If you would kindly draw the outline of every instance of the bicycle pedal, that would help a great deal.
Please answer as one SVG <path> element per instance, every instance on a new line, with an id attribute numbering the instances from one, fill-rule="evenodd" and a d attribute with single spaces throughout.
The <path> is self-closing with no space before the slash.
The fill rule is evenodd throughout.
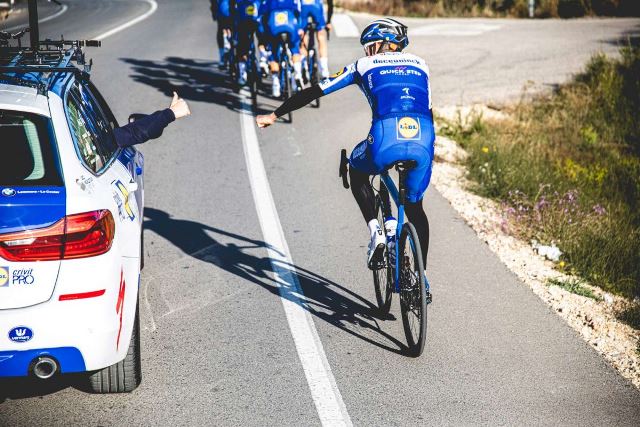
<path id="1" fill-rule="evenodd" d="M 385 268 L 385 266 L 386 266 L 384 261 L 377 261 L 379 262 L 374 262 L 370 263 L 369 268 L 370 269 L 375 271 L 378 270 Z"/>

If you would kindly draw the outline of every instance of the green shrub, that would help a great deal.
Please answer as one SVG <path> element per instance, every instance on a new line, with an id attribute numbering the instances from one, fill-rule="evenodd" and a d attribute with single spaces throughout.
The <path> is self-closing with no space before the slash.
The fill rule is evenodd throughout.
<path id="1" fill-rule="evenodd" d="M 564 254 L 563 259 L 568 268 L 605 289 L 629 296 L 640 296 L 640 115 L 640 53 L 638 48 L 624 48 L 618 61 L 599 55 L 591 59 L 584 72 L 549 96 L 537 98 L 530 102 L 522 102 L 512 109 L 513 120 L 492 122 L 477 116 L 463 122 L 446 123 L 440 131 L 459 141 L 469 154 L 467 165 L 476 193 L 502 201 L 506 229 L 525 239 L 534 239 L 546 243 L 556 242 Z"/>

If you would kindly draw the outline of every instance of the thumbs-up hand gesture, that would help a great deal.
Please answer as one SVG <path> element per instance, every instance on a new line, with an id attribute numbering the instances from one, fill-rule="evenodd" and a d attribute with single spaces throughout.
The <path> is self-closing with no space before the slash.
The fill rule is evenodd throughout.
<path id="1" fill-rule="evenodd" d="M 188 116 L 191 114 L 190 110 L 185 100 L 179 97 L 177 93 L 173 91 L 173 98 L 170 107 L 174 114 L 176 119 Z"/>

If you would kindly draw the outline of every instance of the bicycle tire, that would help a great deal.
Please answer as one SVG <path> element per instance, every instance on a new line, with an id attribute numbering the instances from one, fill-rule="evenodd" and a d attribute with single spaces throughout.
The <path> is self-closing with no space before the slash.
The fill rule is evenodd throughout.
<path id="1" fill-rule="evenodd" d="M 392 299 L 392 290 L 394 285 L 393 270 L 389 262 L 389 253 L 385 249 L 384 262 L 384 267 L 379 269 L 373 270 L 373 277 L 375 294 L 379 313 L 382 315 L 387 315 L 390 310 Z M 384 224 L 384 212 L 382 199 L 380 195 L 376 195 L 376 207 L 377 217 L 380 224 Z"/>
<path id="2" fill-rule="evenodd" d="M 284 74 L 285 80 L 285 91 L 283 92 L 284 98 L 284 100 L 289 99 L 292 95 L 292 81 L 291 83 L 292 76 L 292 72 L 291 72 L 288 60 L 287 60 L 286 64 L 285 75 Z M 292 112 L 288 112 L 288 122 L 292 124 Z"/>
<path id="3" fill-rule="evenodd" d="M 258 72 L 257 65 L 254 57 L 251 57 L 249 61 L 250 63 L 250 67 L 248 67 L 249 71 L 249 79 L 250 91 L 253 111 L 257 110 L 258 81 L 259 77 Z"/>
<path id="4" fill-rule="evenodd" d="M 424 273 L 424 269 L 419 239 L 412 223 L 404 223 L 400 239 L 399 255 L 401 259 L 400 266 L 400 299 L 401 315 L 408 346 L 408 354 L 414 357 L 420 356 L 424 349 L 427 331 L 427 301 Z M 418 333 L 414 338 L 414 331 Z"/>
<path id="5" fill-rule="evenodd" d="M 311 86 L 315 85 L 319 83 L 318 72 L 318 62 L 317 62 L 315 54 L 314 55 L 312 69 Z M 319 108 L 320 106 L 320 98 L 317 98 L 314 103 L 312 107 Z"/>

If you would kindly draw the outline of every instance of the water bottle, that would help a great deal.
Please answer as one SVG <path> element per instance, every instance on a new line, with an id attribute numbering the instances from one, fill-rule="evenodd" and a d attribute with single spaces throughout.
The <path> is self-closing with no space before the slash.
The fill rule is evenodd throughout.
<path id="1" fill-rule="evenodd" d="M 390 216 L 384 220 L 384 224 L 386 235 L 387 245 L 389 260 L 392 265 L 395 265 L 396 247 L 395 249 L 396 241 L 397 221 L 394 217 Z"/>

